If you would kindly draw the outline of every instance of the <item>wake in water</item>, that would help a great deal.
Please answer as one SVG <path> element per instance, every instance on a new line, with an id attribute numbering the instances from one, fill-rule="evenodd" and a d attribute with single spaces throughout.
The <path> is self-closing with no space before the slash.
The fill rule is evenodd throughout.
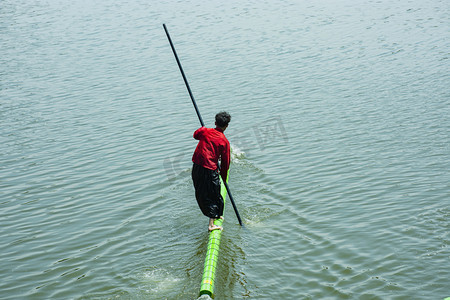
<path id="1" fill-rule="evenodd" d="M 245 159 L 245 152 L 238 147 L 238 146 L 231 144 L 231 161 L 234 162 L 238 162 L 241 160 Z"/>
<path id="2" fill-rule="evenodd" d="M 176 288 L 180 279 L 171 274 L 166 270 L 158 268 L 155 268 L 150 270 L 146 270 L 141 276 L 141 280 L 145 285 L 147 291 L 153 294 L 162 295 L 166 294 L 167 292 L 172 290 Z"/>
<path id="3" fill-rule="evenodd" d="M 211 300 L 213 299 L 209 296 L 207 295 L 203 295 L 201 296 L 196 300 Z"/>

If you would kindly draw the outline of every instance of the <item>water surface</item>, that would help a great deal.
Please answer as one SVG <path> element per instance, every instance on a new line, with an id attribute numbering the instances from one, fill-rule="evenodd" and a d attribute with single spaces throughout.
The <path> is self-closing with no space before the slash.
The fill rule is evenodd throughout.
<path id="1" fill-rule="evenodd" d="M 37 1 L 3 1 L 0 10 L 0 149 L 3 157 L 0 166 L 1 232 L 0 299 L 197 299 L 207 240 L 207 220 L 198 210 L 190 177 L 191 156 L 196 145 L 191 133 L 200 126 L 161 25 L 166 22 L 207 126 L 213 126 L 213 115 L 222 109 L 231 112 L 232 121 L 226 133 L 234 149 L 229 183 L 246 227 L 240 228 L 231 206 L 227 203 L 215 299 L 442 299 L 449 296 L 450 146 L 450 62 L 450 8 L 447 1 L 315 1 L 228 1 L 151 3 L 144 1 Z"/>

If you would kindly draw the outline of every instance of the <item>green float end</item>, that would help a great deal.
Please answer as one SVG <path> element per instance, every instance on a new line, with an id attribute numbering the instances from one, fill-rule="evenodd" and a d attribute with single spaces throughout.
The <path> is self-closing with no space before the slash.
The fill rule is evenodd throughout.
<path id="1" fill-rule="evenodd" d="M 215 276 L 219 254 L 219 249 L 222 231 L 220 230 L 214 230 L 210 232 L 209 237 L 207 248 L 201 285 L 200 289 L 199 296 L 208 295 L 212 298 L 214 298 L 214 290 Z M 221 180 L 221 194 L 223 198 L 225 207 L 225 201 L 227 193 L 226 188 Z M 224 220 L 218 219 L 213 223 L 218 226 L 222 226 Z"/>

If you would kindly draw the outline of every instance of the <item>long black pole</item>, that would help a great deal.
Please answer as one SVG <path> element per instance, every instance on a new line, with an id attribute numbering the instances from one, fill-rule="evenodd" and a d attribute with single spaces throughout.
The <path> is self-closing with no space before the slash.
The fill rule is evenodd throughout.
<path id="1" fill-rule="evenodd" d="M 166 33 L 168 39 L 174 55 L 175 57 L 180 70 L 186 86 L 193 104 L 201 124 L 201 126 L 205 126 L 202 118 L 198 108 L 195 101 L 193 94 L 191 90 L 188 82 L 182 67 L 171 39 L 169 33 L 165 24 L 163 24 L 164 29 Z"/>
<path id="2" fill-rule="evenodd" d="M 205 126 L 202 118 L 198 108 L 195 101 L 194 97 L 184 72 L 180 61 L 178 57 L 175 49 L 171 39 L 169 33 L 165 24 L 163 24 L 164 29 L 175 57 L 183 78 L 193 104 L 200 122 L 201 126 Z M 223 182 L 225 186 L 233 207 L 237 217 L 240 225 L 242 226 L 243 224 L 233 198 L 230 190 L 226 181 L 224 179 Z"/>

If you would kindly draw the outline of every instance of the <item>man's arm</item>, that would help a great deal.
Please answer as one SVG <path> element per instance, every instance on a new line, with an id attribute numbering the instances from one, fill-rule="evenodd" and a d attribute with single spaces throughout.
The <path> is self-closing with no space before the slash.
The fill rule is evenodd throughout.
<path id="1" fill-rule="evenodd" d="M 228 141 L 227 142 L 225 148 L 224 146 L 224 150 L 221 154 L 221 165 L 220 174 L 223 180 L 226 182 L 228 171 L 230 163 L 230 145 Z"/>
<path id="2" fill-rule="evenodd" d="M 195 131 L 193 135 L 194 139 L 200 140 L 201 138 L 204 134 L 206 127 L 201 127 Z"/>

